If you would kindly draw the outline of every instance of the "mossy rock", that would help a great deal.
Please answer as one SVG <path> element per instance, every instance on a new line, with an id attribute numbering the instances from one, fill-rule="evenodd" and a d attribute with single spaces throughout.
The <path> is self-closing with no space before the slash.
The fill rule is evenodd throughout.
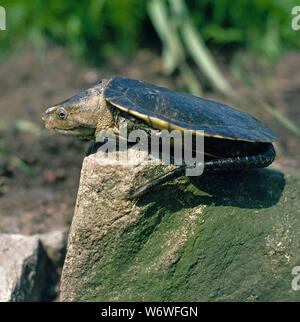
<path id="1" fill-rule="evenodd" d="M 300 265 L 300 201 L 300 177 L 298 173 L 291 173 L 268 169 L 255 170 L 236 173 L 221 173 L 196 177 L 182 177 L 155 188 L 149 193 L 135 201 L 129 201 L 124 197 L 133 179 L 141 169 L 121 167 L 116 168 L 104 166 L 96 162 L 93 155 L 86 158 L 83 166 L 75 213 L 69 237 L 68 251 L 63 271 L 61 287 L 61 300 L 66 301 L 299 301 L 300 291 L 292 290 L 292 281 L 295 276 L 291 273 L 294 266 Z"/>

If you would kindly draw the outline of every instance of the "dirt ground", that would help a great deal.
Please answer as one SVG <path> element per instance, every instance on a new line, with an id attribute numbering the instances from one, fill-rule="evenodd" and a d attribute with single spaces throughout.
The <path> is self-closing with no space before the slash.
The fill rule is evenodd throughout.
<path id="1" fill-rule="evenodd" d="M 41 120 L 41 114 L 45 108 L 61 101 L 91 86 L 99 79 L 112 76 L 124 76 L 139 79 L 174 89 L 182 89 L 182 82 L 179 76 L 167 77 L 162 72 L 162 60 L 157 56 L 147 51 L 142 51 L 131 61 L 116 57 L 98 68 L 92 68 L 78 65 L 70 59 L 62 48 L 50 46 L 46 53 L 37 53 L 31 50 L 26 50 L 13 56 L 7 61 L 0 64 L 0 116 L 0 232 L 10 232 L 28 234 L 48 232 L 56 229 L 68 231 L 72 218 L 81 166 L 88 143 L 50 133 L 44 129 Z M 300 51 L 284 55 L 273 67 L 258 66 L 255 61 L 247 61 L 242 67 L 249 80 L 248 86 L 229 76 L 228 67 L 221 66 L 224 72 L 232 82 L 235 89 L 243 94 L 264 99 L 274 108 L 300 126 L 300 74 L 296 72 L 300 67 Z M 300 170 L 300 139 L 264 110 L 258 110 L 253 106 L 254 115 L 266 123 L 279 138 L 275 145 L 278 157 L 273 167 L 283 167 Z M 226 102 L 219 94 L 208 90 L 205 97 Z M 243 109 L 243 102 L 236 108 Z"/>

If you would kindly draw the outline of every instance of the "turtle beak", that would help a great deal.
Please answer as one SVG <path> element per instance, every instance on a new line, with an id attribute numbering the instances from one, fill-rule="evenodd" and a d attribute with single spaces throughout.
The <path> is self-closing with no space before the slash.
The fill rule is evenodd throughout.
<path id="1" fill-rule="evenodd" d="M 42 115 L 42 121 L 43 121 L 46 128 L 50 129 L 52 127 L 51 125 L 53 118 L 53 113 L 57 106 L 52 106 L 54 107 L 47 108 L 47 109 Z"/>
<path id="2" fill-rule="evenodd" d="M 47 108 L 47 109 L 42 115 L 42 120 L 45 122 L 47 120 L 47 116 L 48 116 L 53 113 L 53 112 L 56 108 L 58 106 L 55 106 L 51 107 Z"/>
<path id="3" fill-rule="evenodd" d="M 42 121 L 45 122 L 46 120 L 46 113 L 43 113 L 42 116 Z"/>

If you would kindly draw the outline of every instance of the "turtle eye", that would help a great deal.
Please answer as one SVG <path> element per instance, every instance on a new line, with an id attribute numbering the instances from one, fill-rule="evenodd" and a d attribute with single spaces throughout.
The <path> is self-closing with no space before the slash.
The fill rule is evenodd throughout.
<path id="1" fill-rule="evenodd" d="M 60 108 L 57 114 L 59 119 L 64 120 L 67 118 L 67 112 L 66 110 L 61 108 L 61 110 Z"/>

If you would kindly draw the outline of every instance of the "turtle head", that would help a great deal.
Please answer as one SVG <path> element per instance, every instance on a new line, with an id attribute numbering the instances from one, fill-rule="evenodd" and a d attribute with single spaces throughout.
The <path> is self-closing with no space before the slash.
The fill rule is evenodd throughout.
<path id="1" fill-rule="evenodd" d="M 101 81 L 100 83 L 60 103 L 48 108 L 42 115 L 42 119 L 47 129 L 56 131 L 61 134 L 73 136 L 80 138 L 90 139 L 94 137 L 96 128 L 101 111 L 101 107 L 103 104 L 103 87 Z"/>

